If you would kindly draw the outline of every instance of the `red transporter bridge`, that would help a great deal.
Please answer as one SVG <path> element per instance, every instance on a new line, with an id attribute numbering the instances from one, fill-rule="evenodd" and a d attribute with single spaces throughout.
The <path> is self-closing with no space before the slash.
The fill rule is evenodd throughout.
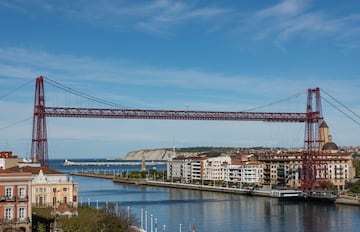
<path id="1" fill-rule="evenodd" d="M 44 166 L 48 166 L 48 144 L 46 124 L 46 117 L 65 117 L 88 118 L 112 118 L 135 119 L 180 120 L 211 120 L 234 121 L 254 121 L 277 122 L 290 122 L 305 123 L 305 139 L 304 143 L 305 149 L 303 156 L 302 173 L 302 189 L 307 190 L 317 188 L 327 181 L 324 175 L 318 176 L 319 169 L 326 171 L 326 163 L 321 161 L 320 143 L 325 141 L 320 141 L 319 127 L 323 120 L 321 107 L 320 88 L 308 89 L 306 113 L 276 112 L 226 112 L 204 111 L 163 110 L 120 109 L 90 108 L 52 107 L 45 106 L 44 77 L 41 76 L 36 79 L 35 97 L 33 121 L 31 156 L 33 162 L 39 162 Z"/>

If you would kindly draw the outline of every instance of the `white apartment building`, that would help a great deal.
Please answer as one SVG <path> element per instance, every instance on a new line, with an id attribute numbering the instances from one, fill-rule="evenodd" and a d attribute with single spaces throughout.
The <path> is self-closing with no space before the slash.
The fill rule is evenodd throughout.
<path id="1" fill-rule="evenodd" d="M 205 180 L 216 181 L 225 179 L 225 170 L 226 166 L 231 164 L 231 157 L 229 156 L 220 156 L 218 157 L 209 158 L 207 159 L 202 161 L 203 165 L 203 172 L 202 179 Z"/>
<path id="2" fill-rule="evenodd" d="M 177 157 L 166 163 L 168 164 L 167 165 L 167 179 L 172 181 L 177 180 L 178 180 L 183 183 L 189 183 L 191 179 L 192 171 L 191 173 L 192 167 L 192 163 L 193 159 L 191 158 Z"/>
<path id="3" fill-rule="evenodd" d="M 260 184 L 261 181 L 263 177 L 262 172 L 262 165 L 259 163 L 251 162 L 253 163 L 246 162 L 246 163 L 234 165 L 227 165 L 224 174 L 226 175 L 225 176 L 224 180 L 228 182 L 247 184 Z"/>
<path id="4" fill-rule="evenodd" d="M 211 180 L 210 181 L 224 180 L 225 176 L 224 172 L 227 165 L 231 164 L 231 156 L 220 156 L 218 157 L 213 157 L 209 158 L 203 157 L 196 157 L 190 158 L 178 157 L 168 162 L 167 167 L 167 179 L 173 181 L 174 179 L 181 182 L 185 183 L 189 183 L 195 181 Z"/>

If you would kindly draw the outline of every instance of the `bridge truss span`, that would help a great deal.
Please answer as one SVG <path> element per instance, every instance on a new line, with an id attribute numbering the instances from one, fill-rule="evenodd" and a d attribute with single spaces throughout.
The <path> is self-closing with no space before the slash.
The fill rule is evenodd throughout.
<path id="1" fill-rule="evenodd" d="M 105 118 L 140 119 L 170 120 L 209 120 L 232 121 L 256 121 L 279 122 L 305 122 L 309 120 L 309 115 L 305 113 L 285 112 L 276 113 L 272 112 L 227 112 L 205 111 L 194 111 L 172 110 L 153 110 L 131 109 L 117 109 L 81 108 L 55 107 L 45 107 L 45 114 L 49 117 L 66 117 L 89 118 Z"/>
<path id="2" fill-rule="evenodd" d="M 207 111 L 169 110 L 162 110 L 111 108 L 88 108 L 66 107 L 50 107 L 45 105 L 44 77 L 40 76 L 36 80 L 33 122 L 31 157 L 33 162 L 40 162 L 41 165 L 48 166 L 48 151 L 46 121 L 46 117 L 62 117 L 85 118 L 107 118 L 130 119 L 180 120 L 210 120 L 233 121 L 254 121 L 277 122 L 305 123 L 304 150 L 304 154 L 302 158 L 302 188 L 307 191 L 325 180 L 317 177 L 318 169 L 327 169 L 325 163 L 318 159 L 321 155 L 320 147 L 321 139 L 319 133 L 319 128 L 323 120 L 321 105 L 320 92 L 319 88 L 308 89 L 306 112 L 229 112 Z"/>

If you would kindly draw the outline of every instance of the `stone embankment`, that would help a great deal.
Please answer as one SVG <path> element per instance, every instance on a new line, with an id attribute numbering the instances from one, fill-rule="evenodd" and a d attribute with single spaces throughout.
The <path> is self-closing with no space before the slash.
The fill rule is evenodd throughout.
<path id="1" fill-rule="evenodd" d="M 341 195 L 336 199 L 335 203 L 338 204 L 342 204 L 351 205 L 360 206 L 360 196 L 356 195 Z"/>
<path id="2" fill-rule="evenodd" d="M 86 173 L 76 172 L 71 174 L 74 175 L 91 177 L 111 179 L 116 183 L 121 183 L 130 184 L 151 186 L 172 188 L 185 189 L 204 191 L 217 192 L 237 194 L 248 195 L 260 196 L 282 198 L 295 198 L 301 196 L 301 191 L 291 190 L 280 190 L 258 189 L 244 189 L 215 186 L 206 185 L 186 184 L 169 182 L 155 181 L 145 179 L 133 178 L 129 178 L 119 177 L 112 174 L 94 173 Z"/>
<path id="3" fill-rule="evenodd" d="M 91 177 L 98 178 L 109 179 L 113 179 L 114 177 L 114 175 L 110 174 L 95 173 L 85 172 L 87 173 L 79 172 L 74 172 L 70 174 L 73 175 L 80 176 Z"/>
<path id="4" fill-rule="evenodd" d="M 87 173 L 76 172 L 71 174 L 73 175 L 90 177 L 99 178 L 111 179 L 114 183 L 119 183 L 151 186 L 184 189 L 189 189 L 193 190 L 206 191 L 227 193 L 247 195 L 260 196 L 268 197 L 285 198 L 296 198 L 301 196 L 300 191 L 292 190 L 280 190 L 258 189 L 244 189 L 223 187 L 215 186 L 203 185 L 187 184 L 167 182 L 147 180 L 148 179 L 130 178 L 118 177 L 113 174 L 95 173 Z M 337 204 L 342 204 L 349 205 L 360 206 L 360 195 L 340 195 L 335 202 Z"/>

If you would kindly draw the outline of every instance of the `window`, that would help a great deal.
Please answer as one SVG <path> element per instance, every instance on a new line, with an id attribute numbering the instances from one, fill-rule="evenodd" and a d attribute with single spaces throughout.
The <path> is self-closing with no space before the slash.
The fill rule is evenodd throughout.
<path id="1" fill-rule="evenodd" d="M 21 198 L 25 198 L 25 194 L 26 196 L 25 191 L 25 187 L 20 187 L 19 190 L 19 197 Z"/>
<path id="2" fill-rule="evenodd" d="M 19 219 L 22 220 L 24 220 L 26 216 L 25 213 L 25 207 L 20 207 L 19 209 L 18 216 L 19 214 Z"/>
<path id="3" fill-rule="evenodd" d="M 7 220 L 11 220 L 13 217 L 13 212 L 12 208 L 5 208 L 5 219 Z"/>
<path id="4" fill-rule="evenodd" d="M 12 192 L 13 189 L 9 187 L 7 188 L 6 189 L 6 197 L 7 197 L 11 198 L 13 195 L 13 190 Z"/>

